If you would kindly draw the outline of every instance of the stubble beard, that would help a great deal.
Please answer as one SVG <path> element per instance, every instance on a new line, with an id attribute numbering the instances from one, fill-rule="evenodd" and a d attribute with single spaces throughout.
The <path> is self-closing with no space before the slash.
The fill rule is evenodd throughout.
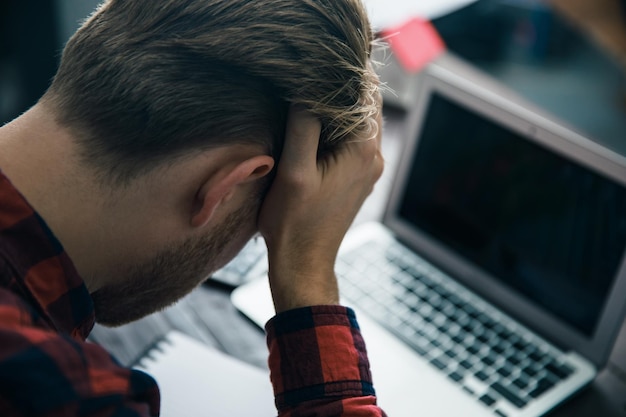
<path id="1" fill-rule="evenodd" d="M 255 206 L 246 206 L 232 213 L 209 234 L 188 239 L 182 243 L 166 248 L 158 253 L 148 261 L 141 264 L 131 266 L 121 273 L 124 277 L 116 283 L 101 288 L 92 294 L 97 322 L 106 326 L 119 326 L 139 319 L 154 312 L 161 310 L 177 301 L 192 291 L 209 277 L 211 273 L 223 266 L 240 250 L 250 237 L 250 231 L 242 229 L 242 225 L 248 224 L 256 211 Z M 234 243 L 239 243 L 234 249 L 228 247 Z"/>

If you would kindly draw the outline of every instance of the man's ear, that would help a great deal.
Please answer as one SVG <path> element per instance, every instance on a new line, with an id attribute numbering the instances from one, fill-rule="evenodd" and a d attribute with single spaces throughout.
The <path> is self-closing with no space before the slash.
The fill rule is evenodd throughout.
<path id="1" fill-rule="evenodd" d="M 191 216 L 191 225 L 194 227 L 201 227 L 207 224 L 211 220 L 219 206 L 233 195 L 239 186 L 255 181 L 265 176 L 271 172 L 274 166 L 274 159 L 267 155 L 258 155 L 253 157 L 226 165 L 217 170 L 213 175 L 205 181 L 199 189 L 196 195 Z"/>

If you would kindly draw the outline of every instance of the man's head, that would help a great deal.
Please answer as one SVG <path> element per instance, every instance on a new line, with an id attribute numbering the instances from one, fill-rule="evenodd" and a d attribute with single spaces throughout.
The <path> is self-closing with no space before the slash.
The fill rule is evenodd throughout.
<path id="1" fill-rule="evenodd" d="M 256 143 L 265 146 L 269 155 L 279 156 L 288 104 L 307 105 L 323 122 L 323 147 L 330 147 L 354 130 L 362 129 L 375 104 L 372 98 L 377 83 L 367 66 L 373 36 L 360 0 L 111 0 L 104 2 L 67 44 L 58 73 L 46 97 L 56 112 L 58 121 L 76 134 L 86 161 L 100 170 L 104 179 L 122 184 L 158 165 L 199 150 L 236 143 Z"/>
<path id="2" fill-rule="evenodd" d="M 368 131 L 376 106 L 377 80 L 368 62 L 373 36 L 360 0 L 111 0 L 104 2 L 67 43 L 57 75 L 38 107 L 44 108 L 72 145 L 69 169 L 50 164 L 49 170 L 62 169 L 66 173 L 50 189 L 56 192 L 53 206 L 49 197 L 38 207 L 66 248 L 93 295 L 98 321 L 113 325 L 131 321 L 174 302 L 233 257 L 256 231 L 256 216 L 280 154 L 289 105 L 305 106 L 323 122 L 320 152 L 330 151 L 350 135 Z"/>

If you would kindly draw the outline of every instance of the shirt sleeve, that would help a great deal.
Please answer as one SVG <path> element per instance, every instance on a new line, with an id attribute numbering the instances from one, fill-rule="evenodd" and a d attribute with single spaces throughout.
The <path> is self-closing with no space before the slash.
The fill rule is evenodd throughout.
<path id="1" fill-rule="evenodd" d="M 275 401 L 280 417 L 311 415 L 322 417 L 373 416 L 379 417 L 387 415 L 377 406 L 364 340 L 361 335 L 354 311 L 343 306 L 314 306 L 287 311 L 279 314 L 270 320 L 266 325 L 270 373 L 275 395 Z"/>
<path id="2" fill-rule="evenodd" d="M 0 415 L 9 417 L 26 416 L 46 417 L 73 416 L 106 417 L 110 416 L 143 417 L 158 415 L 159 403 L 159 391 L 153 378 L 142 372 L 122 367 L 100 346 L 41 329 L 30 327 L 12 327 L 0 326 Z"/>

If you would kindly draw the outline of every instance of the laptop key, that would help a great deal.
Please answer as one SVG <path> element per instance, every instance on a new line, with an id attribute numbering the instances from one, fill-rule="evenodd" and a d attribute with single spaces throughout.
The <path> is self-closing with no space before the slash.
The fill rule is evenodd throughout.
<path id="1" fill-rule="evenodd" d="M 463 375 L 457 372 L 453 372 L 448 375 L 449 377 L 450 378 L 456 382 L 463 380 Z"/>
<path id="2" fill-rule="evenodd" d="M 441 323 L 443 324 L 439 324 L 437 327 L 440 332 L 444 334 L 448 334 L 450 330 L 450 328 L 448 324 L 446 323 Z"/>
<path id="3" fill-rule="evenodd" d="M 477 343 L 475 343 L 467 348 L 467 350 L 470 354 L 474 355 L 478 353 L 481 349 L 481 345 Z"/>
<path id="4" fill-rule="evenodd" d="M 464 332 L 460 332 L 458 333 L 452 337 L 452 339 L 456 344 L 460 344 L 467 338 L 467 334 Z"/>
<path id="5" fill-rule="evenodd" d="M 513 385 L 522 390 L 527 388 L 530 382 L 531 381 L 527 378 L 523 376 L 519 376 L 518 378 L 513 381 Z"/>
<path id="6" fill-rule="evenodd" d="M 529 396 L 533 398 L 537 398 L 550 389 L 554 386 L 554 382 L 548 379 L 544 378 L 539 381 L 534 389 L 530 391 Z"/>
<path id="7" fill-rule="evenodd" d="M 454 358 L 458 355 L 457 352 L 454 351 L 450 349 L 449 349 L 445 351 L 445 353 L 448 357 L 453 358 Z"/>
<path id="8" fill-rule="evenodd" d="M 528 342 L 522 339 L 515 335 L 514 335 L 509 338 L 509 341 L 511 341 L 513 346 L 516 350 L 521 351 L 526 350 L 530 345 Z"/>
<path id="9" fill-rule="evenodd" d="M 497 337 L 504 338 L 503 336 L 506 329 L 503 325 L 499 323 L 495 323 L 492 327 L 491 330 L 499 336 Z"/>
<path id="10" fill-rule="evenodd" d="M 535 348 L 534 349 L 530 351 L 528 356 L 532 361 L 536 362 L 540 362 L 544 360 L 545 356 L 545 354 Z"/>
<path id="11" fill-rule="evenodd" d="M 489 375 L 487 374 L 483 371 L 477 371 L 475 375 L 477 379 L 484 382 L 485 381 L 489 379 Z"/>
<path id="12" fill-rule="evenodd" d="M 542 375 L 542 379 L 544 379 L 549 381 L 553 384 L 559 383 L 558 382 L 562 379 L 550 371 L 545 370 Z"/>
<path id="13" fill-rule="evenodd" d="M 464 306 L 463 308 L 468 315 L 472 318 L 475 319 L 482 313 L 476 309 L 476 308 L 469 304 L 464 304 Z"/>
<path id="14" fill-rule="evenodd" d="M 449 302 L 456 306 L 457 308 L 462 309 L 466 306 L 466 303 L 461 298 L 454 294 L 449 294 L 447 298 Z"/>
<path id="15" fill-rule="evenodd" d="M 507 340 L 513 336 L 513 333 L 509 330 L 505 328 L 501 329 L 503 330 L 498 331 L 498 334 L 501 339 L 506 340 Z"/>
<path id="16" fill-rule="evenodd" d="M 523 408 L 527 403 L 510 389 L 498 382 L 494 382 L 491 386 L 492 389 L 502 396 L 508 401 L 518 408 Z"/>
<path id="17" fill-rule="evenodd" d="M 442 370 L 446 368 L 447 368 L 447 363 L 439 357 L 440 358 L 435 358 L 430 361 L 430 363 L 439 369 Z"/>
<path id="18" fill-rule="evenodd" d="M 566 365 L 561 365 L 553 361 L 545 365 L 545 369 L 552 374 L 553 374 L 560 379 L 565 379 L 570 376 L 574 372 L 571 368 Z"/>
<path id="19" fill-rule="evenodd" d="M 489 340 L 489 334 L 485 332 L 483 333 L 478 335 L 477 338 L 480 342 L 485 343 Z"/>
<path id="20" fill-rule="evenodd" d="M 489 366 L 493 366 L 495 363 L 497 359 L 497 358 L 495 355 L 489 354 L 488 355 L 482 358 L 481 360 L 485 365 Z"/>
<path id="21" fill-rule="evenodd" d="M 431 343 L 436 347 L 441 347 L 442 343 L 441 341 L 437 339 L 433 339 L 432 341 L 431 339 Z"/>
<path id="22" fill-rule="evenodd" d="M 509 377 L 512 373 L 512 368 L 506 365 L 501 367 L 497 370 L 497 373 L 503 377 Z"/>
<path id="23" fill-rule="evenodd" d="M 488 406 L 492 406 L 496 401 L 493 397 L 488 394 L 484 394 L 478 399 L 486 405 Z"/>
<path id="24" fill-rule="evenodd" d="M 461 326 L 463 330 L 469 333 L 472 333 L 474 330 L 476 326 L 474 322 L 470 321 L 467 321 L 466 323 Z"/>
<path id="25" fill-rule="evenodd" d="M 516 354 L 512 354 L 514 355 L 511 355 L 506 358 L 507 362 L 514 366 L 516 366 L 520 364 L 522 360 L 523 356 Z"/>
<path id="26" fill-rule="evenodd" d="M 484 327 L 491 330 L 495 327 L 497 323 L 490 317 L 486 314 L 484 313 L 480 313 L 477 317 L 478 320 L 482 323 Z"/>
<path id="27" fill-rule="evenodd" d="M 537 375 L 540 369 L 533 364 L 530 364 L 528 365 L 522 369 L 522 372 L 530 377 L 533 377 Z"/>
<path id="28" fill-rule="evenodd" d="M 498 354 L 502 354 L 506 349 L 506 348 L 500 341 L 499 343 L 492 347 L 492 349 L 494 352 Z"/>

